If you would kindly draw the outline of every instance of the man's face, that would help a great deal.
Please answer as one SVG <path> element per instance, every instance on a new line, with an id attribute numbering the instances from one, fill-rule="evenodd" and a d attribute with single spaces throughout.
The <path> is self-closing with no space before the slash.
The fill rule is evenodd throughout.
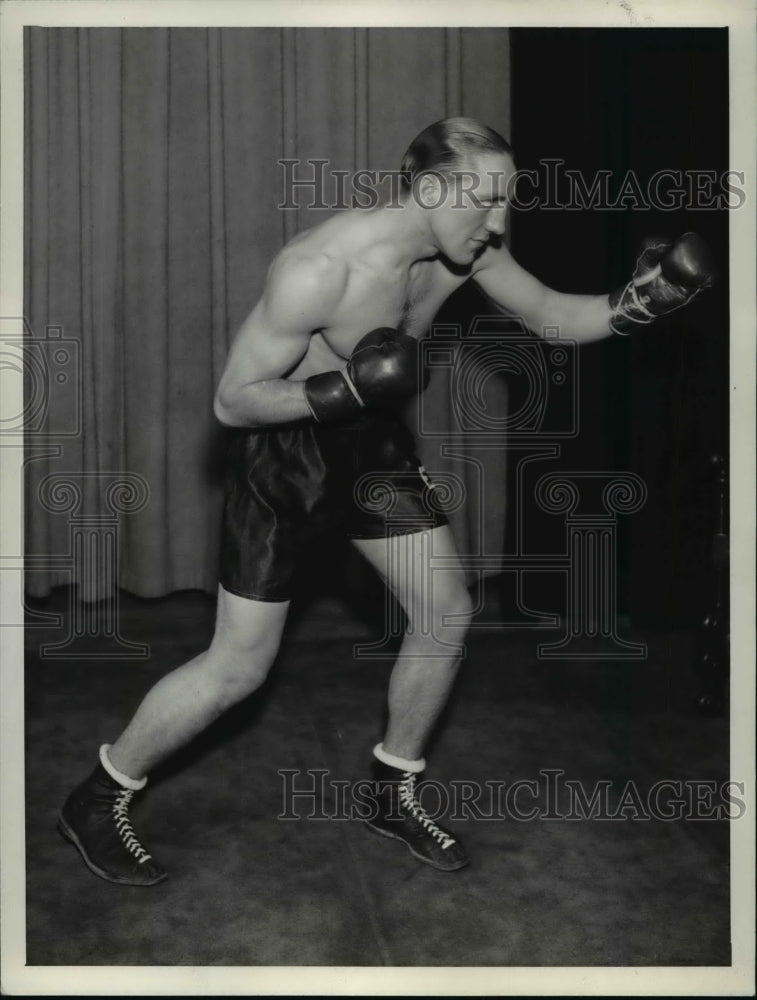
<path id="1" fill-rule="evenodd" d="M 491 239 L 504 234 L 506 226 L 508 184 L 515 173 L 515 164 L 508 154 L 482 153 L 467 159 L 449 178 L 430 177 L 418 190 L 428 214 L 433 237 L 438 250 L 457 265 L 471 264 Z"/>

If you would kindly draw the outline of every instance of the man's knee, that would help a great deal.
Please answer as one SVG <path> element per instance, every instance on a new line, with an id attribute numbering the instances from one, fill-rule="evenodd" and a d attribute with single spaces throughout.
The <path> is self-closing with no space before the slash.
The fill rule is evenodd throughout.
<path id="1" fill-rule="evenodd" d="M 221 702 L 227 706 L 235 703 L 250 694 L 264 683 L 277 655 L 280 642 L 280 633 L 276 630 L 255 634 L 237 635 L 216 629 L 216 634 L 207 655 L 207 668 Z"/>
<path id="2" fill-rule="evenodd" d="M 216 697 L 221 708 L 227 708 L 251 694 L 261 686 L 265 681 L 275 658 L 275 650 L 266 649 L 228 650 L 210 649 L 209 680 L 215 689 Z"/>
<path id="3" fill-rule="evenodd" d="M 449 634 L 453 632 L 459 636 L 467 631 L 475 609 L 473 601 L 466 587 L 462 582 L 458 584 L 448 584 L 432 589 L 427 596 L 419 599 L 406 609 L 410 627 L 416 627 L 425 621 L 432 625 L 433 631 L 438 637 L 445 633 Z"/>
<path id="4" fill-rule="evenodd" d="M 288 609 L 288 602 L 274 603 L 262 602 L 238 597 L 220 588 L 215 631 L 208 655 L 208 664 L 220 683 L 228 687 L 253 688 L 264 681 L 277 655 Z"/>

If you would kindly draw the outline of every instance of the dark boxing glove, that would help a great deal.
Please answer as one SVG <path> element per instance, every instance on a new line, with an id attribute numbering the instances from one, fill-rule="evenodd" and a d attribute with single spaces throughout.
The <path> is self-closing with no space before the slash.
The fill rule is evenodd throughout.
<path id="1" fill-rule="evenodd" d="M 686 233 L 674 242 L 658 237 L 649 237 L 644 242 L 630 283 L 610 294 L 609 303 L 613 310 L 609 324 L 614 333 L 626 335 L 641 325 L 649 324 L 659 317 L 690 302 L 702 289 L 712 285 L 714 278 L 714 262 L 707 244 L 696 233 Z"/>
<path id="2" fill-rule="evenodd" d="M 348 418 L 357 414 L 364 407 L 407 397 L 426 387 L 419 385 L 419 346 L 414 339 L 391 328 L 379 328 L 367 334 L 359 341 L 350 357 L 345 371 L 331 371 L 309 377 L 305 382 L 305 398 L 314 418 L 321 423 Z"/>

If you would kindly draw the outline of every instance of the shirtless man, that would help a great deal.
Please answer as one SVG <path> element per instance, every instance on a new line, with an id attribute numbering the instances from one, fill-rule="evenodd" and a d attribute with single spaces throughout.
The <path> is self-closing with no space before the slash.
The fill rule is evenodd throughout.
<path id="1" fill-rule="evenodd" d="M 472 606 L 461 568 L 427 574 L 429 556 L 456 557 L 452 534 L 442 514 L 430 515 L 422 497 L 427 485 L 410 436 L 390 406 L 423 387 L 416 345 L 444 300 L 465 281 L 473 279 L 494 302 L 521 317 L 533 332 L 558 325 L 564 337 L 586 342 L 625 332 L 685 303 L 711 281 L 707 247 L 692 233 L 672 244 L 654 241 L 641 252 L 632 281 L 613 295 L 570 295 L 550 290 L 517 264 L 504 244 L 509 185 L 516 170 L 508 143 L 493 130 L 471 119 L 447 119 L 428 127 L 411 144 L 402 163 L 402 204 L 342 212 L 296 238 L 273 260 L 262 297 L 236 335 L 216 396 L 215 414 L 232 432 L 216 629 L 209 649 L 164 677 L 152 688 L 115 744 L 102 746 L 96 770 L 67 798 L 58 828 L 77 847 L 91 871 L 112 882 L 153 885 L 167 874 L 138 840 L 129 820 L 128 805 L 151 769 L 262 684 L 276 656 L 288 612 L 291 580 L 301 545 L 323 516 L 333 515 L 402 603 L 409 625 L 391 676 L 388 695 L 389 720 L 384 740 L 373 749 L 374 789 L 369 827 L 405 843 L 420 861 L 449 872 L 469 863 L 460 841 L 425 814 L 417 799 L 416 776 L 424 769 L 423 750 L 451 690 Z M 361 508 L 354 496 L 354 483 L 369 471 L 378 471 L 390 485 L 395 474 L 398 501 L 418 522 L 390 542 L 400 547 L 400 557 L 392 559 L 383 516 Z"/>

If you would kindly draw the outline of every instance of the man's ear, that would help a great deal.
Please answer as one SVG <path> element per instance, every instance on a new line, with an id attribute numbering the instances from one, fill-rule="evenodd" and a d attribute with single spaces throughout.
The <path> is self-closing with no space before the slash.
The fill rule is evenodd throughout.
<path id="1" fill-rule="evenodd" d="M 421 208 L 437 208 L 445 201 L 448 193 L 449 181 L 445 176 L 437 171 L 426 171 L 420 177 L 415 186 L 415 196 Z"/>

